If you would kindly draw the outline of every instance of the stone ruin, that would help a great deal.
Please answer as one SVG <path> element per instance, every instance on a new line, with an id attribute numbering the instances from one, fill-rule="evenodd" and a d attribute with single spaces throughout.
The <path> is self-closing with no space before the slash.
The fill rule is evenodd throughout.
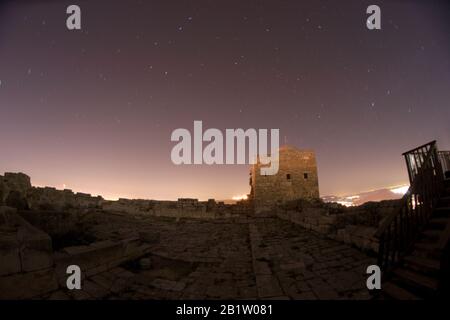
<path id="1" fill-rule="evenodd" d="M 301 226 L 306 229 L 319 233 L 329 238 L 340 241 L 353 246 L 370 253 L 377 253 L 379 243 L 375 235 L 379 227 L 385 218 L 389 216 L 393 211 L 397 210 L 400 204 L 400 200 L 387 200 L 379 202 L 368 202 L 360 206 L 346 207 L 337 203 L 325 203 L 321 199 L 311 200 L 304 200 L 300 199 L 287 202 L 273 210 L 278 218 L 292 222 Z"/>
<path id="2" fill-rule="evenodd" d="M 176 236 L 186 236 L 193 242 L 187 233 L 177 234 L 178 220 L 186 221 L 186 228 L 192 225 L 191 231 L 211 220 L 213 225 L 224 225 L 243 230 L 248 230 L 245 224 L 256 225 L 258 218 L 265 219 L 256 209 L 270 207 L 272 219 L 284 220 L 321 235 L 344 243 L 368 252 L 376 252 L 379 245 L 373 236 L 382 220 L 396 205 L 395 200 L 349 208 L 336 204 L 325 203 L 318 198 L 317 173 L 313 154 L 309 153 L 309 162 L 296 166 L 281 166 L 280 176 L 268 179 L 274 183 L 266 184 L 257 181 L 268 177 L 258 177 L 253 181 L 252 196 L 249 201 L 240 201 L 235 204 L 227 204 L 213 200 L 203 201 L 181 198 L 176 201 L 141 200 L 120 199 L 116 201 L 109 201 L 97 196 L 52 188 L 33 187 L 28 176 L 22 173 L 7 173 L 0 177 L 0 262 L 0 299 L 48 298 L 55 292 L 61 292 L 65 286 L 67 265 L 78 264 L 83 270 L 85 277 L 103 279 L 100 275 L 107 271 L 118 270 L 123 273 L 122 264 L 142 259 L 140 265 L 149 265 L 147 255 L 156 253 L 160 256 L 170 257 L 165 248 L 171 241 L 159 244 L 160 230 L 146 223 L 143 230 L 139 230 L 139 221 L 151 218 L 156 223 L 164 222 L 166 230 L 172 230 Z M 115 216 L 134 218 L 135 227 L 126 227 L 119 223 L 110 228 L 109 223 Z M 264 206 L 259 206 L 256 201 L 270 198 L 270 188 L 283 185 L 279 193 L 274 190 L 276 201 L 270 203 L 263 200 Z M 252 245 L 251 249 L 254 254 L 261 250 L 257 245 L 258 236 L 251 226 Z M 289 149 L 289 159 L 295 159 L 306 154 Z M 311 180 L 295 183 L 306 172 Z M 192 258 L 188 252 L 182 250 L 177 253 Z M 292 182 L 284 181 L 287 174 L 291 175 Z M 264 285 L 265 274 L 259 281 Z M 255 255 L 253 263 L 260 264 Z M 200 243 L 208 240 L 199 238 Z M 297 195 L 303 196 L 298 200 Z"/>
<path id="3" fill-rule="evenodd" d="M 31 184 L 30 177 L 22 173 L 10 173 L 8 172 L 3 176 L 0 175 L 0 205 L 5 204 L 13 207 L 28 208 L 28 204 L 26 198 L 29 191 L 32 187 Z"/>
<path id="4" fill-rule="evenodd" d="M 243 201 L 231 205 L 211 199 L 207 201 L 182 198 L 175 201 L 140 200 L 120 199 L 116 201 L 108 201 L 99 196 L 48 187 L 32 187 L 29 176 L 22 173 L 8 173 L 0 177 L 0 262 L 0 299 L 25 299 L 38 297 L 65 287 L 66 267 L 72 264 L 79 265 L 84 271 L 84 276 L 89 277 L 114 268 L 126 262 L 148 254 L 150 245 L 158 240 L 158 234 L 125 231 L 114 238 L 108 237 L 98 239 L 87 231 L 90 227 L 82 222 L 85 215 L 95 212 L 124 215 L 153 216 L 157 217 L 207 219 L 230 218 L 249 214 L 251 209 L 247 202 Z M 100 223 L 90 219 L 91 224 Z"/>
<path id="5" fill-rule="evenodd" d="M 234 204 L 226 204 L 223 202 L 212 199 L 205 201 L 200 201 L 197 199 L 181 198 L 176 201 L 168 201 L 133 199 L 120 199 L 116 201 L 105 200 L 100 196 L 94 196 L 84 193 L 76 193 L 68 189 L 60 190 L 50 187 L 35 187 L 31 186 L 30 177 L 22 173 L 5 173 L 5 175 L 0 177 L 0 204 L 9 206 L 20 209 L 41 210 L 81 210 L 96 209 L 114 212 L 123 212 L 133 214 L 141 214 L 181 218 L 212 218 L 235 217 L 244 214 L 251 214 L 252 209 L 248 201 L 239 201 Z"/>
<path id="6" fill-rule="evenodd" d="M 250 198 L 254 205 L 255 214 L 271 213 L 273 209 L 283 203 L 297 199 L 319 199 L 319 192 L 317 168 L 315 154 L 313 150 L 301 150 L 291 146 L 282 146 L 279 150 L 279 170 L 277 174 L 273 175 L 261 175 L 261 167 L 265 166 L 259 162 L 252 166 L 250 174 L 250 183 L 251 189 Z"/>
<path id="7" fill-rule="evenodd" d="M 238 217 L 242 215 L 250 215 L 252 209 L 247 201 L 240 201 L 234 204 L 226 204 L 223 202 L 216 202 L 213 198 L 206 201 L 200 201 L 197 199 L 181 198 L 176 201 L 145 200 L 135 199 L 120 199 L 117 201 L 103 201 L 102 206 L 103 210 L 114 212 L 126 212 L 132 214 L 143 214 L 147 215 L 180 218 L 201 218 L 205 219 L 226 218 Z"/>

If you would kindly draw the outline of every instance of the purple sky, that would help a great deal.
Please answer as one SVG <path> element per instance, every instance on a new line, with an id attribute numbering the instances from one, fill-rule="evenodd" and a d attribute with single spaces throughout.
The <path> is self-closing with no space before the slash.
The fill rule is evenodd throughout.
<path id="1" fill-rule="evenodd" d="M 450 7 L 442 1 L 376 1 L 382 12 L 382 31 L 369 31 L 365 26 L 365 11 L 371 1 L 135 1 L 0 1 L 0 171 L 21 171 L 31 175 L 33 184 L 46 185 L 103 195 L 107 198 L 119 197 L 169 199 L 185 197 L 226 199 L 249 192 L 247 166 L 174 166 L 170 160 L 171 132 L 178 127 L 192 130 L 193 120 L 202 120 L 205 128 L 279 128 L 281 140 L 301 148 L 311 148 L 316 151 L 321 195 L 353 193 L 408 182 L 401 152 L 435 139 L 441 149 L 450 149 Z M 65 24 L 67 6 L 75 3 L 82 8 L 82 31 L 67 31 Z"/>

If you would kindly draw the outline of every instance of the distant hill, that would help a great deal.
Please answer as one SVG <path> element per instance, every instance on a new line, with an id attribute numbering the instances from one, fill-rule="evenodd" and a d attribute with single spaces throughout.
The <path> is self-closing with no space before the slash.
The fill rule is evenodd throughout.
<path id="1" fill-rule="evenodd" d="M 408 185 L 403 185 L 401 186 L 392 187 L 362 192 L 357 194 L 344 196 L 323 196 L 322 199 L 326 202 L 337 202 L 347 206 L 351 206 L 360 205 L 367 202 L 372 201 L 378 201 L 387 200 L 400 199 L 408 189 Z"/>

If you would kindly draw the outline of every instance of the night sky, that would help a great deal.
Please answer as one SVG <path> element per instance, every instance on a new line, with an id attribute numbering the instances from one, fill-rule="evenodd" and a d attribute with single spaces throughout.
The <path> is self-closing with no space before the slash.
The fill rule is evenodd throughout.
<path id="1" fill-rule="evenodd" d="M 316 150 L 321 195 L 346 194 L 406 183 L 407 175 L 401 153 L 436 138 L 440 149 L 450 149 L 450 6 L 442 1 L 200 1 L 76 1 L 0 1 L 0 174 L 6 171 L 21 171 L 31 176 L 33 184 L 51 186 L 104 195 L 107 199 L 120 197 L 166 199 L 185 197 L 226 199 L 249 192 L 248 165 L 176 166 L 170 161 L 170 152 L 175 143 L 170 141 L 171 132 L 178 127 L 192 130 L 194 120 L 202 120 L 205 128 L 280 128 L 280 142 Z M 82 9 L 82 31 L 68 31 L 66 27 L 66 6 L 77 3 Z M 382 30 L 370 31 L 365 26 L 366 9 L 371 3 L 381 6 Z"/>

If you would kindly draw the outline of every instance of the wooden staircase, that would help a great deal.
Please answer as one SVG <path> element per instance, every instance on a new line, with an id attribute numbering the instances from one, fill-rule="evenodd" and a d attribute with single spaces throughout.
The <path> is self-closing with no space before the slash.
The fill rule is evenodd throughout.
<path id="1" fill-rule="evenodd" d="M 428 187 L 419 185 L 433 180 L 422 179 L 417 176 L 430 174 L 430 170 L 417 168 L 414 176 L 418 178 L 414 184 L 412 180 L 409 195 L 405 195 L 405 204 L 407 208 L 403 207 L 400 212 L 391 217 L 379 231 L 380 241 L 379 263 L 383 271 L 383 279 L 381 293 L 377 298 L 384 299 L 415 300 L 440 298 L 448 296 L 448 283 L 450 268 L 448 263 L 450 236 L 450 180 L 445 178 L 444 172 L 432 171 L 435 178 L 441 180 L 438 188 L 432 190 L 433 192 L 424 191 Z M 410 202 L 412 194 L 415 194 L 414 200 Z M 427 160 L 424 155 L 423 164 Z M 429 208 L 429 214 L 425 209 Z"/>

